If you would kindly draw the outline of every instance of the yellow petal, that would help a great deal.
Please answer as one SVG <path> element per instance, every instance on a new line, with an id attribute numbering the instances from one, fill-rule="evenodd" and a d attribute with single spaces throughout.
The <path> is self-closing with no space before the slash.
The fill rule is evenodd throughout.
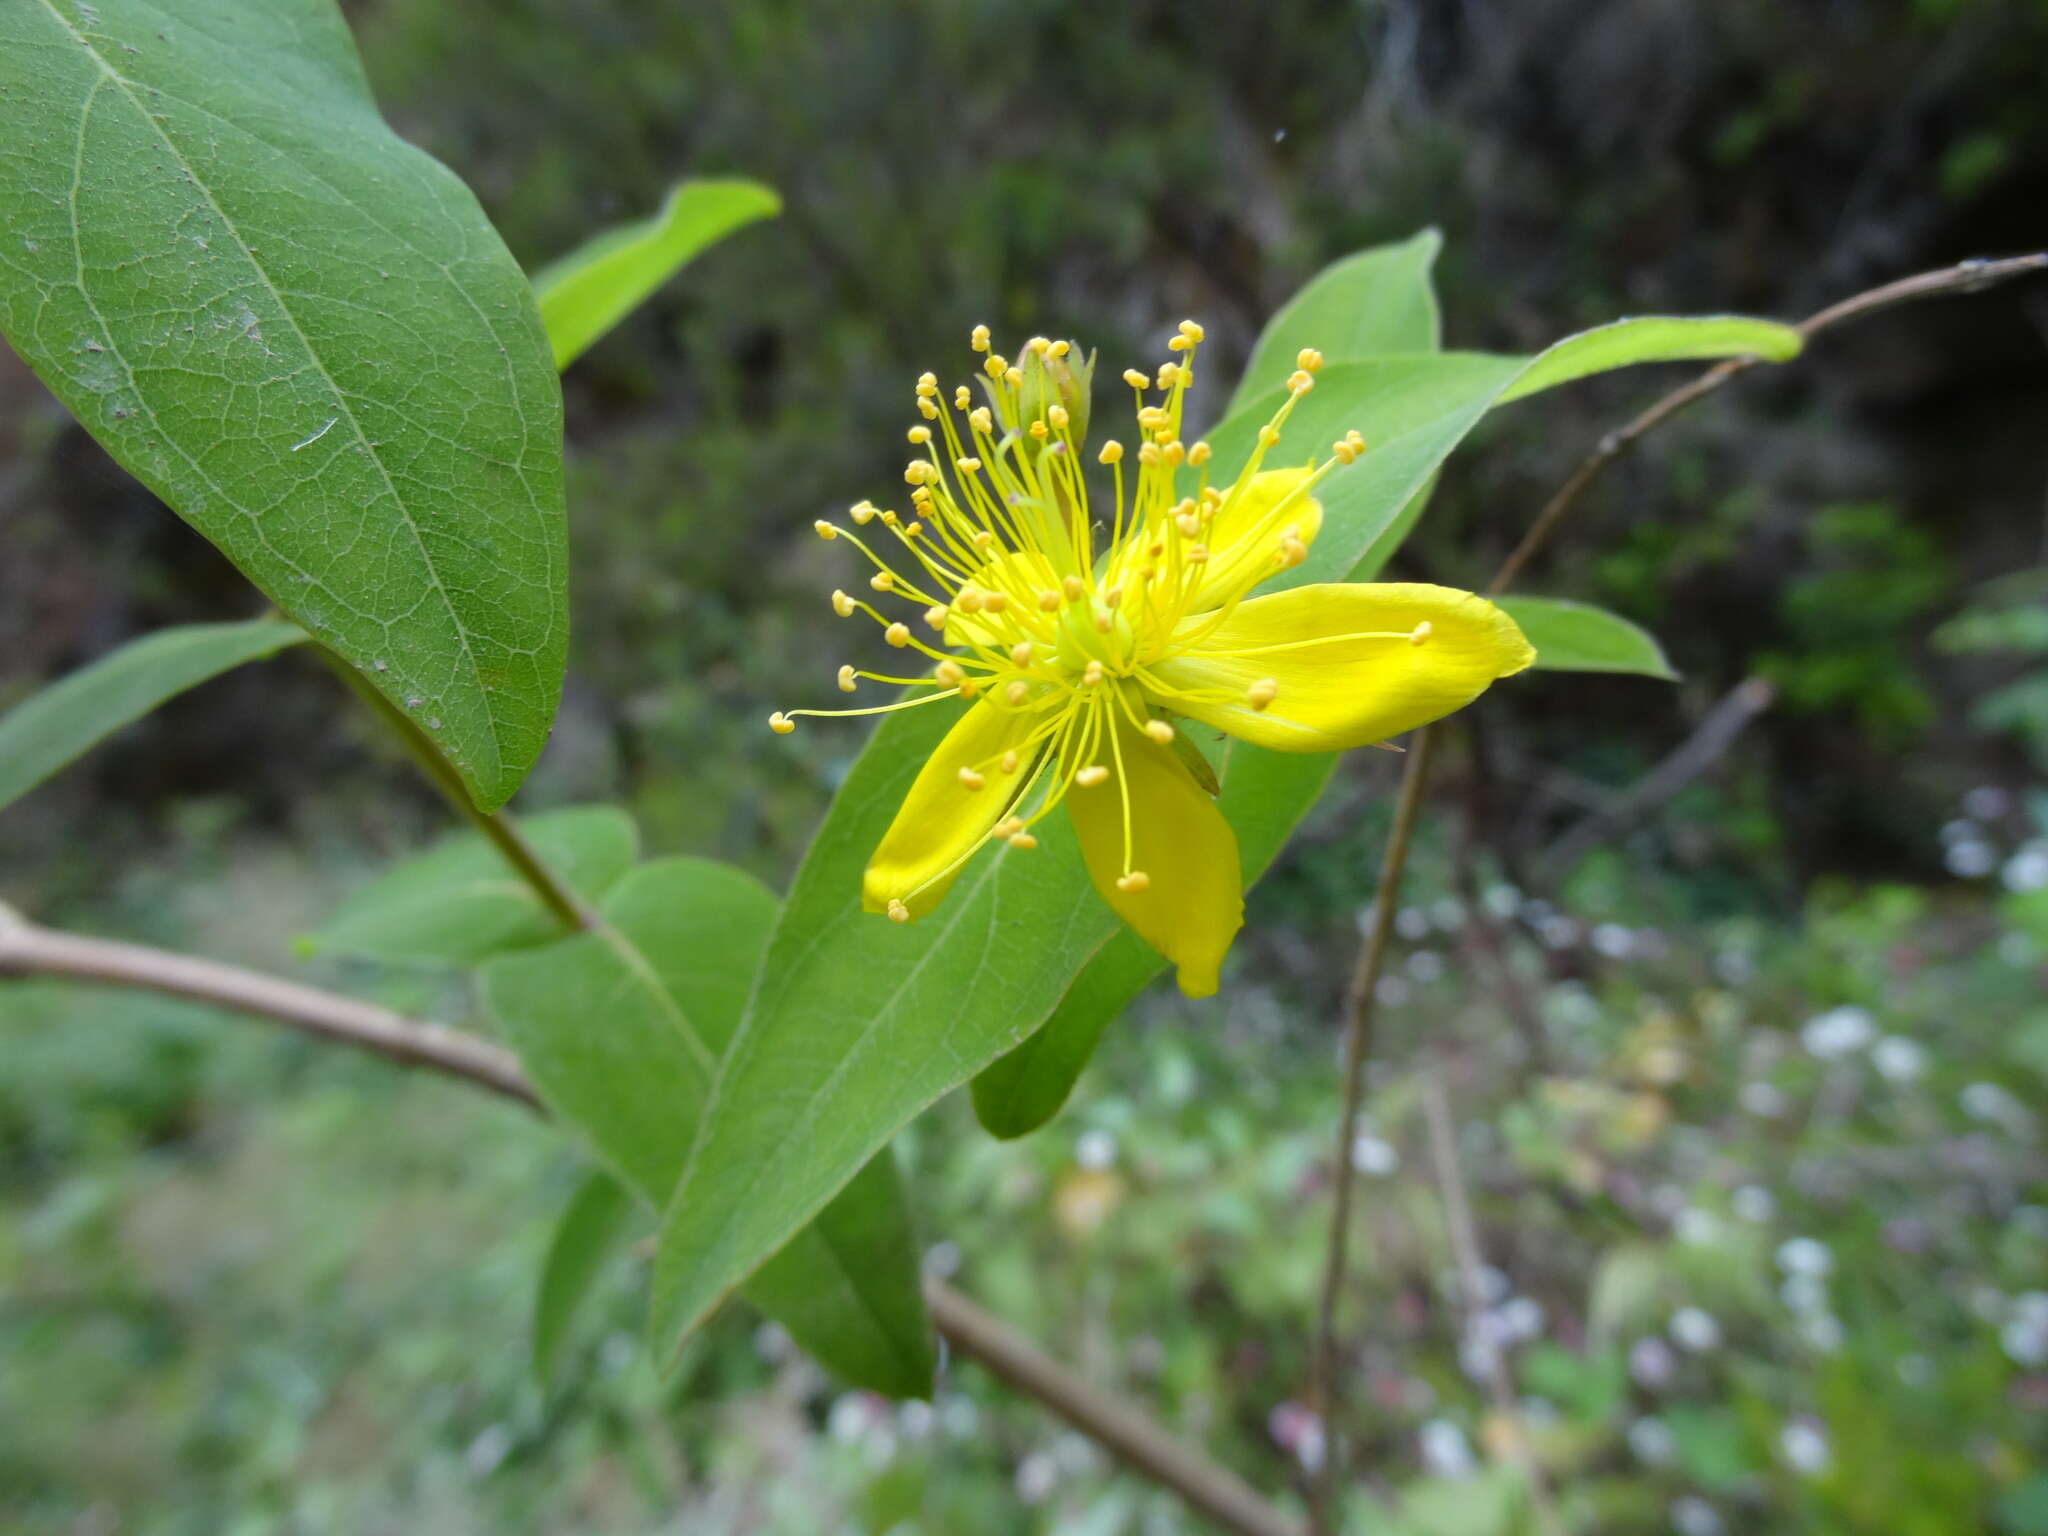
<path id="1" fill-rule="evenodd" d="M 1262 471 L 1248 482 L 1243 493 L 1220 510 L 1205 536 L 1210 555 L 1188 611 L 1211 609 L 1283 568 L 1275 559 L 1281 534 L 1290 529 L 1303 545 L 1311 545 L 1320 529 L 1323 511 L 1320 502 L 1299 490 L 1311 478 L 1309 468 Z"/>
<path id="2" fill-rule="evenodd" d="M 1329 752 L 1374 743 L 1451 713 L 1469 702 L 1495 680 L 1528 668 L 1536 654 L 1510 616 L 1472 592 L 1424 584 L 1325 584 L 1306 586 L 1244 602 L 1183 654 L 1150 670 L 1169 689 L 1158 694 L 1165 706 L 1261 746 L 1291 752 Z M 1250 702 L 1255 684 L 1277 684 L 1263 711 Z M 1192 638 L 1215 621 L 1184 620 L 1181 633 Z"/>
<path id="3" fill-rule="evenodd" d="M 1180 989 L 1191 997 L 1208 996 L 1217 990 L 1219 966 L 1243 920 L 1242 882 L 1235 834 L 1208 794 L 1199 787 L 1169 747 L 1159 745 L 1125 721 L 1120 721 L 1114 752 L 1106 744 L 1098 759 L 1112 771 L 1108 780 L 1088 788 L 1075 784 L 1065 799 L 1091 878 L 1106 902 L 1152 947 L 1177 965 Z M 1143 891 L 1127 891 L 1116 884 L 1129 868 L 1144 872 L 1148 884 Z M 1131 859 L 1125 864 L 1124 779 L 1129 788 Z"/>
<path id="4" fill-rule="evenodd" d="M 1029 733 L 1036 716 L 983 701 L 974 703 L 950 730 L 921 769 L 869 863 L 863 881 L 863 907 L 870 912 L 887 912 L 892 901 L 902 901 L 916 917 L 936 906 L 967 859 L 997 822 L 1009 813 L 1020 788 L 1031 776 L 1028 759 L 1012 773 L 1003 773 L 999 760 L 1006 751 L 1018 747 Z M 972 790 L 960 779 L 963 768 L 980 773 L 983 787 Z"/>

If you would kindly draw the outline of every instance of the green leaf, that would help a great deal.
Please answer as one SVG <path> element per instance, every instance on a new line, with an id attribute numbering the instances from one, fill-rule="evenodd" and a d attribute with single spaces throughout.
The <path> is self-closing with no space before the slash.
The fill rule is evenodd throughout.
<path id="1" fill-rule="evenodd" d="M 1328 362 L 1384 354 L 1434 352 L 1440 347 L 1440 316 L 1429 274 L 1443 242 L 1440 233 L 1431 227 L 1402 242 L 1369 248 L 1335 262 L 1309 281 L 1266 324 L 1226 409 L 1226 417 L 1268 390 L 1282 387 L 1305 347 L 1320 350 Z"/>
<path id="2" fill-rule="evenodd" d="M 1543 670 L 1637 674 L 1674 681 L 1678 678 L 1654 637 L 1630 621 L 1595 606 L 1561 599 L 1508 596 L 1499 600 L 1500 606 L 1511 614 L 1537 652 L 1536 667 Z"/>
<path id="3" fill-rule="evenodd" d="M 266 657 L 309 638 L 299 626 L 271 619 L 240 623 L 183 626 L 159 631 L 131 642 L 26 699 L 0 719 L 0 807 L 4 807 L 103 740 L 177 694 L 247 662 Z"/>
<path id="4" fill-rule="evenodd" d="M 394 135 L 379 117 L 334 0 L 14 0 L 0 7 L 0 332 L 112 456 L 215 544 L 287 614 L 344 657 L 433 735 L 486 809 L 507 799 L 544 744 L 560 690 L 567 626 L 560 391 L 528 284 L 466 188 L 447 170 Z"/>
<path id="5" fill-rule="evenodd" d="M 1785 362 L 1799 355 L 1804 341 L 1797 329 L 1778 323 L 1737 316 L 1652 317 L 1623 319 L 1577 334 L 1546 349 L 1500 398 L 1502 404 L 1581 378 L 1639 363 L 1753 356 L 1772 362 Z"/>
<path id="6" fill-rule="evenodd" d="M 597 1159 L 652 1208 L 662 1209 L 685 1164 L 717 1065 L 740 1016 L 778 910 L 771 892 L 736 869 L 700 860 L 670 859 L 641 866 L 612 888 L 601 905 L 605 928 L 539 949 L 493 958 L 479 972 L 483 998 L 551 1111 L 583 1135 Z M 873 1151 L 846 1190 L 763 1267 L 746 1293 L 818 1359 L 849 1380 L 896 1396 L 927 1393 L 934 1362 L 918 1281 L 916 1254 L 893 1158 L 885 1147 Z"/>
<path id="7" fill-rule="evenodd" d="M 563 1213 L 545 1257 L 537 1296 L 533 1330 L 533 1368 L 543 1388 L 554 1382 L 562 1353 L 573 1321 L 593 1285 L 622 1246 L 637 1202 L 615 1179 L 600 1170 L 587 1175 Z"/>
<path id="8" fill-rule="evenodd" d="M 746 225 L 781 212 L 781 200 L 771 188 L 749 180 L 690 180 L 674 186 L 657 216 L 609 230 L 538 272 L 532 281 L 557 367 L 565 368 L 698 254 Z"/>
<path id="9" fill-rule="evenodd" d="M 324 926 L 301 942 L 308 951 L 346 954 L 391 963 L 469 967 L 499 952 L 546 944 L 561 937 L 558 920 L 479 832 L 463 832 L 444 838 L 433 847 L 394 866 L 350 897 Z M 612 806 L 584 806 L 522 818 L 519 828 L 543 861 L 585 900 L 595 901 L 632 867 L 638 855 L 638 834 L 628 813 Z"/>
<path id="10" fill-rule="evenodd" d="M 656 1347 L 666 1353 L 918 1112 L 1019 1043 L 1052 1014 L 1076 976 L 1119 926 L 1093 891 L 1063 816 L 1038 824 L 1039 850 L 1023 856 L 992 848 L 964 869 L 938 910 L 914 924 L 892 925 L 860 910 L 860 874 L 915 773 L 956 713 L 944 704 L 886 717 L 844 783 L 792 887 L 751 1007 L 731 1047 L 693 1152 L 664 1220 L 651 1291 Z M 1275 580 L 1275 587 L 1346 577 L 1381 542 L 1458 442 L 1518 380 L 1583 347 L 1574 337 L 1534 359 L 1430 353 L 1329 364 L 1296 405 L 1285 442 L 1322 448 L 1352 426 L 1365 433 L 1369 451 L 1323 481 L 1324 523 L 1307 562 Z M 1655 320 L 1608 328 L 1638 337 L 1634 352 L 1611 334 L 1594 350 L 1598 359 L 1646 361 L 1700 345 L 1684 321 Z M 1287 764 L 1272 771 L 1280 786 L 1267 796 L 1249 790 L 1232 814 L 1243 846 L 1257 843 L 1246 817 L 1290 827 L 1305 806 L 1291 798 L 1307 771 Z M 1273 392 L 1211 433 L 1217 481 L 1233 475 L 1284 394 Z"/>

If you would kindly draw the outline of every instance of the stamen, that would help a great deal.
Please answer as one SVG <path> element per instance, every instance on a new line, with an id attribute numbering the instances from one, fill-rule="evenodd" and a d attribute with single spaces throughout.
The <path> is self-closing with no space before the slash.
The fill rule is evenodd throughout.
<path id="1" fill-rule="evenodd" d="M 1154 718 L 1147 721 L 1144 727 L 1145 733 L 1153 741 L 1162 746 L 1170 744 L 1175 735 L 1173 727 L 1163 719 Z"/>
<path id="2" fill-rule="evenodd" d="M 910 644 L 911 636 L 908 627 L 900 622 L 890 623 L 884 633 L 885 642 L 894 647 L 901 648 Z"/>
<path id="3" fill-rule="evenodd" d="M 1409 636 L 1411 645 L 1420 646 L 1429 638 L 1432 632 L 1432 624 L 1428 621 L 1420 621 Z"/>
<path id="4" fill-rule="evenodd" d="M 788 714 L 778 711 L 770 714 L 769 723 L 771 730 L 778 734 L 789 734 L 795 730 L 795 723 Z"/>
<path id="5" fill-rule="evenodd" d="M 1269 677 L 1255 682 L 1246 690 L 1246 700 L 1254 711 L 1264 712 L 1275 700 L 1279 691 L 1278 681 Z"/>
<path id="6" fill-rule="evenodd" d="M 820 519 L 814 522 L 814 529 L 821 539 L 829 541 L 838 537 L 838 531 L 831 522 Z"/>
<path id="7" fill-rule="evenodd" d="M 857 610 L 855 600 L 842 590 L 835 589 L 831 598 L 832 607 L 837 615 L 842 618 L 850 617 Z"/>
<path id="8" fill-rule="evenodd" d="M 911 919 L 911 915 L 906 905 L 900 899 L 891 899 L 887 908 L 887 915 L 891 921 L 900 924 L 907 924 Z"/>
<path id="9" fill-rule="evenodd" d="M 1079 769 L 1074 775 L 1074 782 L 1085 788 L 1094 788 L 1107 781 L 1111 772 L 1105 765 L 1092 764 Z"/>
<path id="10" fill-rule="evenodd" d="M 1133 870 L 1118 878 L 1115 883 L 1119 889 L 1132 894 L 1144 893 L 1149 887 L 1149 876 L 1143 870 Z"/>
<path id="11" fill-rule="evenodd" d="M 985 786 L 985 779 L 983 775 L 969 767 L 963 767 L 958 770 L 958 780 L 964 788 L 971 792 L 982 790 Z"/>
<path id="12" fill-rule="evenodd" d="M 1020 831 L 1010 835 L 1006 840 L 1008 846 L 1019 851 L 1028 851 L 1034 849 L 1038 846 L 1037 839 L 1027 832 Z"/>
<path id="13" fill-rule="evenodd" d="M 847 693 L 854 693 L 857 689 L 856 678 L 856 670 L 851 664 L 840 666 L 837 677 L 837 684 L 840 691 Z"/>

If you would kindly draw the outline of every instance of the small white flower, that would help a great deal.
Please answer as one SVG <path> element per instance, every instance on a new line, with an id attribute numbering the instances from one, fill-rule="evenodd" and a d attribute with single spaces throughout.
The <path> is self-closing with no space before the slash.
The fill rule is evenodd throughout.
<path id="1" fill-rule="evenodd" d="M 1440 980 L 1446 972 L 1443 957 L 1434 951 L 1422 950 L 1411 954 L 1406 963 L 1406 970 L 1412 980 L 1425 985 Z"/>
<path id="2" fill-rule="evenodd" d="M 1118 1146 L 1114 1134 L 1099 1128 L 1092 1128 L 1085 1131 L 1077 1138 L 1075 1146 L 1075 1161 L 1082 1169 L 1093 1172 L 1103 1171 L 1113 1166 L 1117 1160 Z"/>
<path id="3" fill-rule="evenodd" d="M 1951 874 L 1963 879 L 1978 879 L 1990 874 L 1997 864 L 1997 853 L 1990 843 L 1978 840 L 1952 842 L 1944 852 L 1944 863 Z"/>
<path id="4" fill-rule="evenodd" d="M 1649 1415 L 1632 1421 L 1626 1432 L 1626 1439 L 1631 1451 L 1639 1461 L 1649 1466 L 1666 1466 L 1675 1458 L 1677 1446 L 1674 1434 L 1661 1419 Z"/>
<path id="5" fill-rule="evenodd" d="M 1802 1318 L 1801 1331 L 1808 1344 L 1817 1351 L 1824 1354 L 1833 1354 L 1841 1348 L 1845 1339 L 1845 1331 L 1839 1319 L 1828 1313 L 1816 1313 Z"/>
<path id="6" fill-rule="evenodd" d="M 1706 1353 L 1717 1348 L 1721 1340 L 1721 1330 L 1714 1316 L 1701 1308 L 1689 1306 L 1678 1309 L 1671 1317 L 1668 1328 L 1671 1338 L 1683 1348 L 1695 1353 Z"/>
<path id="7" fill-rule="evenodd" d="M 1613 923 L 1602 923 L 1594 927 L 1590 936 L 1593 948 L 1604 957 L 1618 960 L 1627 958 L 1633 949 L 1633 934 L 1627 927 Z"/>
<path id="8" fill-rule="evenodd" d="M 1631 1377 L 1646 1390 L 1660 1390 L 1669 1385 L 1676 1373 L 1677 1357 L 1668 1344 L 1660 1337 L 1646 1336 L 1635 1341 L 1629 1350 L 1628 1365 Z"/>
<path id="9" fill-rule="evenodd" d="M 1870 1044 L 1876 1034 L 1874 1020 L 1867 1010 L 1851 1005 L 1843 1005 L 1827 1011 L 1808 1021 L 1800 1030 L 1800 1038 L 1807 1051 L 1818 1060 L 1833 1060 L 1852 1054 Z"/>
<path id="10" fill-rule="evenodd" d="M 1689 1207 L 1679 1213 L 1673 1224 L 1673 1235 L 1679 1242 L 1695 1246 L 1709 1246 L 1720 1240 L 1723 1232 L 1723 1223 L 1713 1212 L 1697 1207 Z"/>
<path id="11" fill-rule="evenodd" d="M 1455 897 L 1446 896 L 1438 899 L 1430 907 L 1431 922 L 1439 932 L 1450 934 L 1458 932 L 1465 926 L 1467 915 L 1464 904 Z"/>
<path id="12" fill-rule="evenodd" d="M 1040 1503 L 1054 1491 L 1059 1479 L 1059 1467 L 1053 1456 L 1045 1451 L 1032 1451 L 1017 1464 L 1013 1479 L 1014 1490 L 1019 1501 L 1027 1505 Z"/>
<path id="13" fill-rule="evenodd" d="M 1913 1081 L 1924 1075 L 1927 1051 L 1916 1041 L 1903 1035 L 1888 1035 L 1877 1041 L 1871 1052 L 1872 1062 L 1879 1074 L 1890 1081 L 1901 1083 Z"/>
<path id="14" fill-rule="evenodd" d="M 850 1444 L 863 1437 L 873 1417 L 874 1404 L 864 1393 L 850 1392 L 840 1395 L 833 1403 L 827 1416 L 827 1433 L 833 1440 L 843 1444 Z"/>
<path id="15" fill-rule="evenodd" d="M 754 1349 L 759 1359 L 767 1364 L 774 1365 L 781 1364 L 793 1355 L 794 1347 L 790 1336 L 781 1325 L 772 1321 L 764 1321 L 756 1329 L 753 1336 Z"/>
<path id="16" fill-rule="evenodd" d="M 1720 1536 L 1724 1528 L 1721 1518 L 1713 1505 L 1697 1495 L 1687 1494 L 1674 1500 L 1668 1511 L 1669 1519 L 1676 1536 Z"/>
<path id="17" fill-rule="evenodd" d="M 1481 896 L 1481 904 L 1490 916 L 1502 922 L 1517 916 L 1522 900 L 1521 894 L 1514 886 L 1502 883 L 1491 886 Z"/>
<path id="18" fill-rule="evenodd" d="M 1546 947 L 1553 950 L 1567 949 L 1577 944 L 1582 936 L 1582 926 L 1576 919 L 1560 914 L 1548 918 L 1539 926 L 1537 934 L 1539 941 Z"/>
<path id="19" fill-rule="evenodd" d="M 1475 1468 L 1475 1459 L 1467 1437 L 1458 1425 L 1446 1419 L 1434 1419 L 1422 1425 L 1417 1435 L 1422 1462 L 1434 1476 L 1456 1479 L 1469 1477 Z"/>
<path id="20" fill-rule="evenodd" d="M 465 1451 L 464 1460 L 465 1467 L 472 1479 L 481 1480 L 486 1478 L 500 1466 L 516 1445 L 516 1438 L 509 1425 L 499 1422 L 488 1426 L 475 1436 Z"/>
<path id="21" fill-rule="evenodd" d="M 1779 1442 L 1780 1456 L 1794 1471 L 1807 1475 L 1815 1475 L 1827 1466 L 1829 1459 L 1829 1446 L 1824 1430 L 1817 1421 L 1810 1418 L 1794 1418 L 1781 1427 Z"/>
<path id="22" fill-rule="evenodd" d="M 1946 846 L 1965 841 L 1982 841 L 1983 830 L 1978 823 L 1966 817 L 1951 819 L 1943 824 L 1938 833 L 1941 842 Z"/>
<path id="23" fill-rule="evenodd" d="M 1963 796 L 1961 804 L 1966 815 L 1981 821 L 1996 821 L 2005 816 L 2011 808 L 2011 796 L 2003 787 L 1992 785 L 1975 786 Z"/>
<path id="24" fill-rule="evenodd" d="M 1997 1125 L 2011 1134 L 2024 1137 L 2030 1129 L 2032 1117 L 2024 1105 L 2008 1090 L 1998 1084 L 1986 1081 L 1967 1084 L 1959 1093 L 1959 1103 L 1964 1112 L 1972 1118 Z"/>
<path id="25" fill-rule="evenodd" d="M 1545 1315 L 1541 1303 L 1528 1296 L 1516 1296 L 1508 1299 L 1498 1310 L 1499 1330 L 1504 1337 L 1511 1341 L 1520 1342 L 1536 1338 L 1542 1331 Z"/>
<path id="26" fill-rule="evenodd" d="M 1480 1263 L 1475 1272 L 1476 1288 L 1482 1301 L 1489 1306 L 1496 1304 L 1512 1292 L 1512 1280 L 1505 1271 L 1494 1265 Z"/>
<path id="27" fill-rule="evenodd" d="M 1352 1166 L 1358 1174 L 1374 1177 L 1386 1177 L 1398 1170 L 1400 1160 L 1398 1151 L 1391 1143 L 1376 1135 L 1362 1133 L 1353 1140 L 1351 1151 Z"/>
<path id="28" fill-rule="evenodd" d="M 1381 977 L 1375 985 L 1375 999 L 1381 1006 L 1398 1007 L 1408 1002 L 1412 994 L 1412 987 L 1403 977 L 1389 974 Z"/>
<path id="29" fill-rule="evenodd" d="M 928 1438 L 936 1426 L 936 1412 L 930 1403 L 921 1400 L 911 1399 L 901 1404 L 897 1411 L 897 1427 L 905 1439 L 919 1441 Z"/>
<path id="30" fill-rule="evenodd" d="M 1808 1274 L 1794 1274 L 1785 1279 L 1780 1288 L 1780 1297 L 1788 1310 L 1803 1316 L 1825 1313 L 1828 1303 L 1826 1288 L 1822 1278 Z"/>
<path id="31" fill-rule="evenodd" d="M 1428 936 L 1431 930 L 1430 918 L 1425 910 L 1414 906 L 1397 910 L 1394 922 L 1395 930 L 1401 938 L 1411 941 L 1418 941 Z"/>
<path id="32" fill-rule="evenodd" d="M 1768 1223 L 1774 1218 L 1776 1209 L 1775 1198 L 1767 1188 L 1759 1185 L 1745 1185 L 1736 1189 L 1730 1197 L 1731 1210 L 1739 1219 L 1758 1224 Z"/>
<path id="33" fill-rule="evenodd" d="M 1788 1104 L 1785 1094 L 1773 1084 L 1762 1080 L 1753 1080 L 1744 1083 L 1739 1091 L 1738 1098 L 1742 1108 L 1747 1112 L 1760 1118 L 1773 1119 L 1782 1117 L 1787 1112 Z"/>
<path id="34" fill-rule="evenodd" d="M 1713 959 L 1713 968 L 1716 976 L 1725 986 L 1740 987 L 1754 980 L 1756 965 L 1754 957 L 1746 951 L 1738 949 L 1729 949 L 1718 952 Z"/>
<path id="35" fill-rule="evenodd" d="M 2016 1365 L 2029 1369 L 2048 1364 L 2048 1319 L 2033 1319 L 2015 1316 L 2000 1329 L 2000 1340 L 2002 1349 Z"/>
<path id="36" fill-rule="evenodd" d="M 2032 891 L 2048 885 L 2048 843 L 2030 839 L 2008 859 L 2001 872 L 2001 880 L 2007 889 L 2016 893 Z"/>
<path id="37" fill-rule="evenodd" d="M 1833 1270 L 1833 1260 L 1831 1252 L 1826 1245 L 1811 1237 L 1799 1236 L 1784 1241 L 1776 1251 L 1776 1261 L 1781 1270 L 1790 1275 L 1805 1275 L 1823 1278 Z"/>

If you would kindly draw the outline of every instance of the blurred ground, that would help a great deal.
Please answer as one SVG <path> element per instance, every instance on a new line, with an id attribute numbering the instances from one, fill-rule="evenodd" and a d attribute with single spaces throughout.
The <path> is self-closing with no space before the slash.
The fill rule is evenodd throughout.
<path id="1" fill-rule="evenodd" d="M 1686 681 L 1534 679 L 1500 691 L 1456 733 L 1397 985 L 1376 1107 L 1356 1431 L 1382 1493 L 1428 1478 L 1410 1518 L 1486 1530 L 1485 1415 L 1473 1347 L 1512 1346 L 1519 1389 L 1547 1403 L 1584 1530 L 2048 1531 L 2042 1012 L 2048 706 L 2030 570 L 2048 558 L 2048 296 L 2039 284 L 1889 315 L 1716 399 L 1611 475 L 1530 589 L 1608 603 L 1655 629 Z M 757 723 L 836 665 L 812 518 L 891 483 L 910 381 L 983 322 L 1145 358 L 1184 313 L 1208 324 L 1223 381 L 1269 311 L 1328 258 L 1435 222 L 1450 345 L 1522 350 L 1624 311 L 1744 309 L 1790 317 L 1902 272 L 2042 244 L 2048 188 L 2047 8 L 2035 0 L 1807 4 L 1075 4 L 364 0 L 347 7 L 392 120 L 467 176 L 530 266 L 694 172 L 754 174 L 782 189 L 790 211 L 708 256 L 569 376 L 577 635 L 558 740 L 522 804 L 623 796 L 657 852 L 710 852 L 784 879 L 859 736 L 769 737 Z M 927 1418 L 832 1394 L 741 1317 L 724 1323 L 675 1385 L 633 1364 L 630 1272 L 560 1396 L 524 1380 L 531 1264 L 576 1173 L 551 1138 L 500 1107 L 169 1004 L 18 987 L 0 995 L 0 1525 L 38 1531 L 765 1529 L 1172 1530 L 1174 1514 L 977 1379 L 956 1382 Z M 956 1245 L 976 1292 L 1279 1487 L 1311 1449 L 1297 1409 L 1320 1162 L 1334 1111 L 1328 1023 L 1379 842 L 1390 763 L 1360 753 L 1266 887 L 1223 1010 L 1148 1000 L 1055 1128 L 1016 1149 L 976 1142 L 953 1105 L 909 1138 L 930 1236 Z M 308 661 L 287 657 L 195 691 L 0 818 L 0 895 L 49 921 L 177 943 L 275 970 L 339 892 L 440 825 L 438 810 Z M 154 626 L 254 612 L 254 595 L 0 356 L 0 704 Z M 1634 373 L 1516 409 L 1457 458 L 1399 573 L 1472 585 L 1589 445 L 1667 380 Z M 1729 688 L 1762 674 L 1780 702 L 1657 816 L 1564 869 L 1543 851 L 1679 744 Z M 1416 1072 L 1442 1066 L 1504 1319 L 1466 1325 L 1451 1301 Z M 433 980 L 334 975 L 450 1017 L 464 1000 Z"/>

